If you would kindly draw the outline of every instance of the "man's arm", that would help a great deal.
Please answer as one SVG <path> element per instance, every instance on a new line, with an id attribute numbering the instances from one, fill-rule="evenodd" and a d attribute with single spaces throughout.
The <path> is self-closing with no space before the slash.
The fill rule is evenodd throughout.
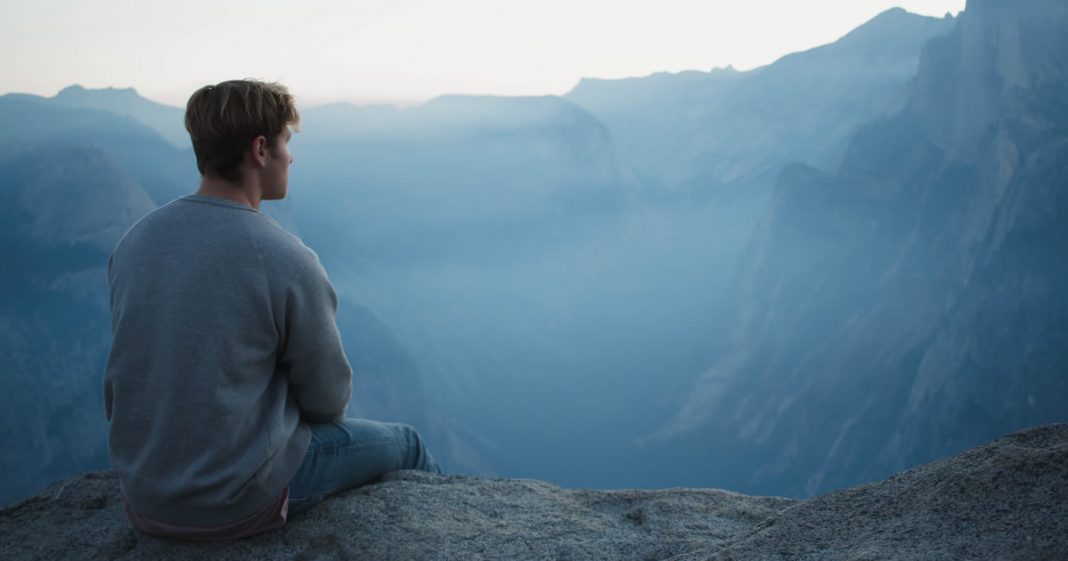
<path id="1" fill-rule="evenodd" d="M 310 263 L 294 268 L 297 276 L 289 286 L 285 299 L 285 337 L 278 361 L 285 366 L 288 372 L 290 389 L 297 401 L 303 419 L 315 423 L 331 422 L 344 416 L 352 391 L 352 370 L 345 356 L 336 322 L 338 298 L 317 258 L 312 258 Z"/>

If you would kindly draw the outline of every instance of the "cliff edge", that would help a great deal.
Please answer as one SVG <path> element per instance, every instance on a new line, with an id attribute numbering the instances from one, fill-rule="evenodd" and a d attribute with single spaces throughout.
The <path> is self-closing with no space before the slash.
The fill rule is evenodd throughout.
<path id="1" fill-rule="evenodd" d="M 1068 424 L 1056 424 L 1017 432 L 949 459 L 910 469 L 887 480 L 830 493 L 805 501 L 744 495 L 712 489 L 620 490 L 571 490 L 532 480 L 507 480 L 397 472 L 376 483 L 335 496 L 276 532 L 223 545 L 190 544 L 140 535 L 128 525 L 119 501 L 117 480 L 111 472 L 95 472 L 58 482 L 39 494 L 0 510 L 0 558 L 7 560 L 104 559 L 143 560 L 315 560 L 576 559 L 669 559 L 676 561 L 823 559 L 1063 559 L 1068 557 Z"/>

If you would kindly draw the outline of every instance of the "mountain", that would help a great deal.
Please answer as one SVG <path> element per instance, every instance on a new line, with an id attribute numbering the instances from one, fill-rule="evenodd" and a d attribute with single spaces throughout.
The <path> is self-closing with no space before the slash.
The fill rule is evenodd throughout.
<path id="1" fill-rule="evenodd" d="M 0 530 L 6 538 L 0 548 L 6 560 L 102 560 L 305 559 L 422 560 L 455 559 L 520 561 L 538 559 L 712 561 L 747 560 L 968 559 L 1032 560 L 1061 558 L 1068 544 L 1068 426 L 1050 425 L 1013 434 L 950 459 L 912 469 L 878 483 L 839 491 L 806 501 L 745 495 L 716 489 L 612 490 L 565 489 L 539 481 L 432 475 L 411 470 L 389 474 L 377 482 L 332 496 L 309 512 L 291 518 L 283 528 L 247 539 L 208 545 L 157 538 L 138 533 L 126 521 L 114 472 L 93 472 L 57 483 L 43 492 L 0 511 Z"/>
<path id="2" fill-rule="evenodd" d="M 184 109 L 155 102 L 143 97 L 133 88 L 117 88 L 87 89 L 79 85 L 71 85 L 58 92 L 53 98 L 49 98 L 52 103 L 59 106 L 86 109 L 94 109 L 134 118 L 146 126 L 156 131 L 166 140 L 179 149 L 184 149 L 190 147 L 189 135 L 184 126 Z"/>
<path id="3" fill-rule="evenodd" d="M 112 246 L 132 222 L 155 207 L 149 197 L 112 157 L 97 148 L 74 145 L 19 146 L 0 146 L 0 254 L 4 255 L 0 272 L 0 286 L 5 296 L 0 305 L 0 356 L 5 357 L 0 372 L 0 408 L 4 430 L 0 458 L 0 504 L 30 493 L 50 482 L 75 472 L 107 466 L 103 437 L 107 428 L 102 411 L 101 371 L 110 343 L 106 264 Z"/>
<path id="4" fill-rule="evenodd" d="M 165 141 L 160 134 L 133 117 L 108 110 L 78 108 L 55 101 L 69 97 L 46 98 L 22 94 L 0 95 L 0 142 L 17 143 L 25 145 L 59 144 L 93 146 L 105 152 L 135 179 L 157 204 L 162 204 L 193 190 L 198 180 L 192 148 L 182 150 Z M 115 104 L 122 104 L 130 95 L 113 94 Z M 91 97 L 102 104 L 106 96 L 98 93 Z"/>
<path id="5" fill-rule="evenodd" d="M 896 7 L 879 15 L 832 44 L 785 56 L 769 66 L 743 72 L 731 68 L 615 80 L 584 79 L 565 97 L 601 119 L 617 143 L 620 161 L 645 183 L 650 197 L 716 198 L 765 195 L 784 164 L 797 161 L 823 169 L 833 169 L 849 136 L 864 122 L 897 109 L 903 100 L 906 86 L 916 72 L 921 48 L 930 39 L 950 31 L 954 24 L 953 18 L 937 19 L 911 14 Z"/>
<path id="6" fill-rule="evenodd" d="M 403 109 L 338 105 L 309 109 L 302 116 L 303 133 L 293 140 L 294 202 L 310 224 L 343 224 L 344 231 L 323 232 L 323 247 L 332 246 L 344 239 L 347 253 L 367 259 L 457 258 L 459 254 L 472 255 L 493 246 L 495 255 L 535 235 L 552 235 L 553 230 L 581 228 L 569 211 L 611 209 L 620 201 L 612 141 L 597 119 L 567 101 L 552 97 L 509 98 L 486 96 L 443 96 L 418 107 Z"/>
<path id="7" fill-rule="evenodd" d="M 1068 418 L 1068 383 L 1062 373 L 1068 361 L 1068 298 L 1061 289 L 1068 281 L 1065 217 L 1068 206 L 1063 180 L 1068 170 L 1068 8 L 1061 2 L 971 0 L 953 32 L 928 42 L 903 109 L 866 125 L 853 137 L 836 172 L 830 174 L 800 163 L 786 168 L 780 176 L 771 203 L 750 246 L 739 277 L 732 347 L 691 386 L 690 399 L 649 441 L 716 441 L 744 453 L 752 466 L 743 487 L 769 493 L 805 496 L 886 476 L 902 468 L 952 454 L 1007 430 Z"/>

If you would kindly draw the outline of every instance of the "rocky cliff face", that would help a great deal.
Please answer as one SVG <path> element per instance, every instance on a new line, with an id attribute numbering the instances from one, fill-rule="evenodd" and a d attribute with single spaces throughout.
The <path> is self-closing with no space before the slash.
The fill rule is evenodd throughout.
<path id="1" fill-rule="evenodd" d="M 0 557 L 12 561 L 67 559 L 178 560 L 218 559 L 243 560 L 481 560 L 570 559 L 583 561 L 625 559 L 690 561 L 820 559 L 973 559 L 1034 560 L 1063 558 L 1068 550 L 1068 425 L 1051 425 L 1014 434 L 951 459 L 913 469 L 882 482 L 832 493 L 807 501 L 742 495 L 721 490 L 689 489 L 596 491 L 564 489 L 537 481 L 434 476 L 415 472 L 397 472 L 377 483 L 336 495 L 276 532 L 228 544 L 192 544 L 140 535 L 128 525 L 119 500 L 117 479 L 110 472 L 96 472 L 57 483 L 39 495 L 0 510 Z"/>
<path id="2" fill-rule="evenodd" d="M 733 352 L 696 383 L 695 397 L 660 436 L 695 431 L 706 434 L 730 427 L 732 440 L 757 451 L 759 465 L 748 484 L 764 489 L 803 496 L 884 476 L 906 466 L 944 456 L 1020 426 L 1065 419 L 1068 390 L 1062 371 L 1068 360 L 1068 298 L 1061 289 L 1068 280 L 1065 217 L 1068 197 L 1062 185 L 1068 174 L 1068 56 L 1068 10 L 1060 3 L 1033 0 L 1012 3 L 971 1 L 952 34 L 933 40 L 925 51 L 907 106 L 900 114 L 868 124 L 853 139 L 835 175 L 800 165 L 785 169 L 742 272 Z"/>

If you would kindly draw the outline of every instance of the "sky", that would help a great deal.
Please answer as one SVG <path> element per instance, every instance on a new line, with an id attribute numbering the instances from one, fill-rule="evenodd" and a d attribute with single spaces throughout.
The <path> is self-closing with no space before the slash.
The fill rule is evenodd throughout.
<path id="1" fill-rule="evenodd" d="M 915 13 L 939 17 L 963 11 L 965 0 L 531 0 L 307 0 L 299 3 L 276 0 L 92 0 L 1 0 L 4 16 L 0 21 L 0 93 L 20 92 L 49 96 L 75 82 L 89 88 L 134 87 L 145 97 L 180 107 L 199 86 L 229 79 L 250 77 L 285 83 L 303 106 L 332 102 L 413 104 L 442 94 L 563 95 L 583 77 L 618 78 L 687 70 L 706 70 L 730 65 L 743 70 L 768 64 L 785 54 L 832 42 L 882 11 L 897 5 Z"/>

